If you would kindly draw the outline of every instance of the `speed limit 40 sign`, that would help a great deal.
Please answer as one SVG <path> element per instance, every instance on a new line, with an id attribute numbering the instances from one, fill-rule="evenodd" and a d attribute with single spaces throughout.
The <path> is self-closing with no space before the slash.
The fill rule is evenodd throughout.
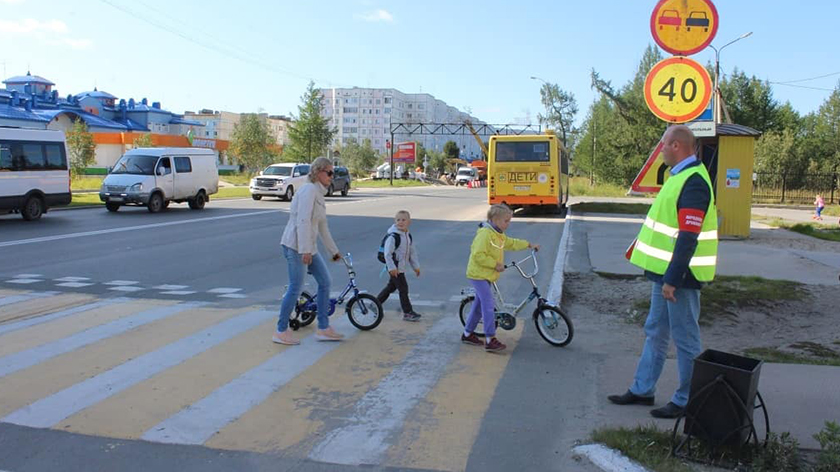
<path id="1" fill-rule="evenodd" d="M 701 115 L 707 107 L 711 96 L 712 88 L 710 75 L 702 65 L 691 59 L 681 56 L 676 56 L 661 61 L 654 66 L 648 74 L 645 83 L 645 99 L 648 106 L 653 113 L 662 120 L 673 123 L 682 123 L 690 121 Z"/>

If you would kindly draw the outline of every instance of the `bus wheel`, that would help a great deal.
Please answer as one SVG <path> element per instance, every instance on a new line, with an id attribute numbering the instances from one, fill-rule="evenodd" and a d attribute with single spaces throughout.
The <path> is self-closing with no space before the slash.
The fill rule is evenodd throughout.
<path id="1" fill-rule="evenodd" d="M 26 199 L 22 208 L 21 209 L 21 214 L 23 218 L 27 221 L 37 220 L 41 217 L 44 211 L 44 205 L 42 201 L 39 197 L 35 196 L 31 196 Z"/>

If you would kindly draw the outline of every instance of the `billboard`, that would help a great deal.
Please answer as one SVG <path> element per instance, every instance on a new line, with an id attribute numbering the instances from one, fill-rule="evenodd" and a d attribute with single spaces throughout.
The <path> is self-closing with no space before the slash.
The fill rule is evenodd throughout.
<path id="1" fill-rule="evenodd" d="M 395 149 L 394 148 L 393 160 L 395 163 L 400 162 L 408 163 L 412 163 L 415 161 L 416 153 L 416 142 L 404 142 L 402 143 L 397 143 Z"/>

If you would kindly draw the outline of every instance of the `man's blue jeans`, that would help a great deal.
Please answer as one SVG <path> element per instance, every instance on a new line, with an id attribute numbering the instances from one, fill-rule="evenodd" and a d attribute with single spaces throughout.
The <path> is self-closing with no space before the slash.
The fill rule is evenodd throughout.
<path id="1" fill-rule="evenodd" d="M 289 276 L 289 284 L 281 303 L 277 328 L 278 332 L 284 332 L 288 327 L 290 316 L 303 289 L 303 280 L 307 267 L 302 261 L 302 254 L 282 244 L 283 254 L 287 261 Z M 329 299 L 331 279 L 324 259 L 316 252 L 312 257 L 312 261 L 307 270 L 315 279 L 318 285 L 316 301 L 317 305 L 317 315 L 318 329 L 326 329 L 329 325 L 328 315 L 329 311 Z"/>
<path id="2" fill-rule="evenodd" d="M 669 345 L 669 336 L 673 337 L 676 348 L 679 378 L 679 387 L 671 398 L 671 402 L 684 408 L 688 401 L 694 358 L 701 353 L 702 345 L 700 337 L 698 321 L 700 310 L 700 290 L 680 288 L 675 291 L 676 302 L 666 301 L 662 295 L 663 283 L 652 283 L 651 302 L 650 311 L 644 327 L 646 338 L 644 346 L 630 391 L 635 395 L 646 396 L 654 395 L 657 383 L 663 368 Z"/>

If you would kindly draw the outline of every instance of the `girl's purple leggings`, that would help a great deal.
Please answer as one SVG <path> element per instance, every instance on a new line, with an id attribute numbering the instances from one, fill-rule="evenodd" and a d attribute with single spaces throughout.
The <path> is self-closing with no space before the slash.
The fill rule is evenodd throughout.
<path id="1" fill-rule="evenodd" d="M 490 282 L 486 280 L 478 280 L 468 279 L 475 290 L 475 299 L 468 317 L 465 329 L 466 332 L 471 333 L 474 331 L 480 319 L 483 321 L 485 335 L 488 340 L 495 335 L 495 326 L 494 299 Z"/>

